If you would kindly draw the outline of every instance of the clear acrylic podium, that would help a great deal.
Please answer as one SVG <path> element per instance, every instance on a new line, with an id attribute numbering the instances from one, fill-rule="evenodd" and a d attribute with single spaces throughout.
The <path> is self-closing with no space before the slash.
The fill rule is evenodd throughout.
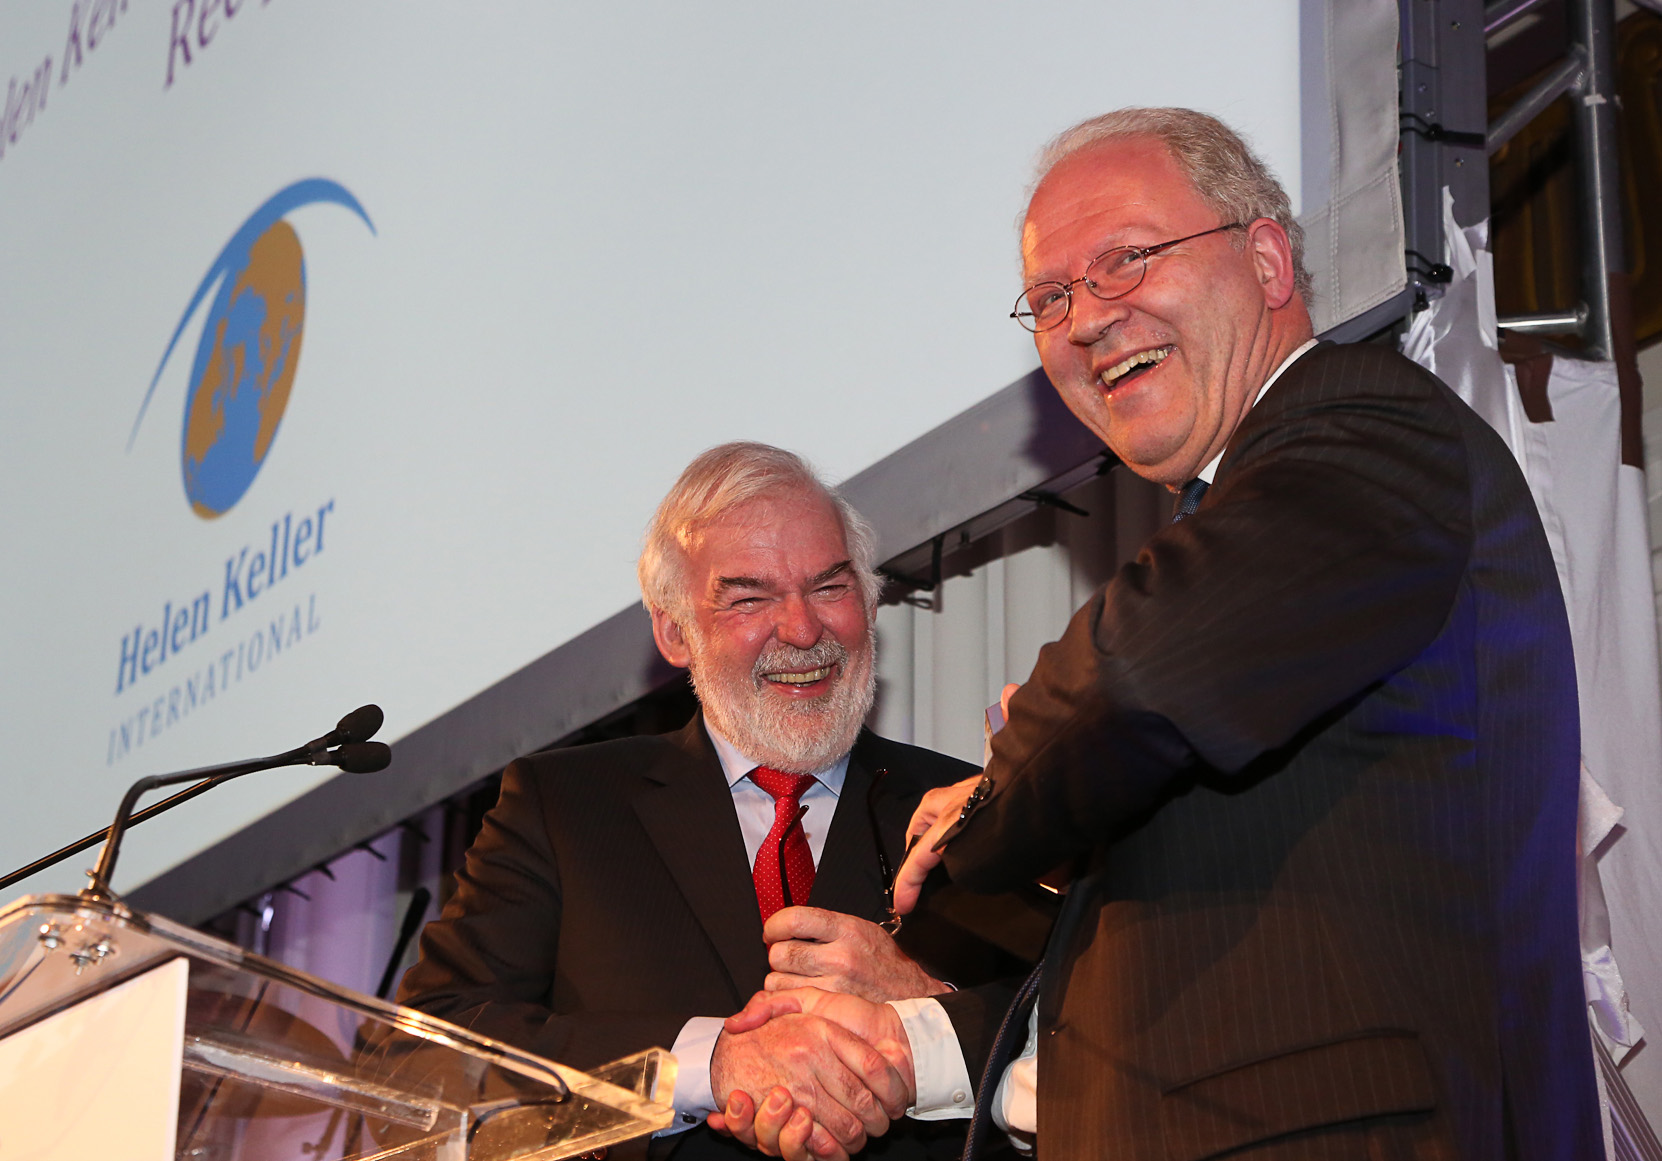
<path id="1" fill-rule="evenodd" d="M 105 994 L 182 960 L 189 970 L 170 969 L 183 988 L 183 1041 L 179 1049 L 174 1157 L 205 1160 L 287 1158 L 354 1161 L 499 1161 L 572 1157 L 664 1128 L 673 1120 L 674 1058 L 655 1048 L 585 1074 L 414 1011 L 345 990 L 165 919 L 79 896 L 48 895 L 24 898 L 0 911 L 0 1037 L 54 1035 L 49 1020 L 69 1017 L 84 1001 L 124 1002 Z M 67 1092 L 60 1107 L 39 1109 L 41 1119 L 74 1118 L 86 1095 Z M 97 1059 L 96 1030 L 88 1067 Z"/>

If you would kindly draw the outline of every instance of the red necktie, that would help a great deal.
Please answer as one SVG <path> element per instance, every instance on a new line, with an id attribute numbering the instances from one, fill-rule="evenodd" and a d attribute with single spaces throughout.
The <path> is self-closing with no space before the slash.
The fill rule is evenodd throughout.
<path id="1" fill-rule="evenodd" d="M 775 798 L 776 805 L 775 822 L 758 850 L 753 870 L 755 889 L 763 922 L 787 903 L 783 886 L 788 885 L 790 902 L 798 905 L 806 903 L 813 884 L 815 870 L 811 850 L 800 821 L 800 797 L 816 781 L 812 776 L 791 774 L 765 767 L 759 767 L 749 774 L 753 782 Z M 786 875 L 785 885 L 781 883 L 781 865 Z"/>

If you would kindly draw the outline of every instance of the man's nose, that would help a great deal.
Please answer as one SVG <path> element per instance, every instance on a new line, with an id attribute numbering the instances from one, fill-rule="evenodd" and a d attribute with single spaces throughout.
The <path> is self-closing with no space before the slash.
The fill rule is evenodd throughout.
<path id="1" fill-rule="evenodd" d="M 1124 296 L 1109 300 L 1102 299 L 1081 284 L 1073 293 L 1067 327 L 1069 341 L 1078 345 L 1090 345 L 1103 337 L 1112 327 L 1126 318 L 1131 313 Z"/>
<path id="2" fill-rule="evenodd" d="M 817 643 L 823 632 L 822 622 L 813 608 L 801 595 L 793 594 L 783 601 L 775 628 L 775 635 L 783 643 L 802 649 L 810 648 Z"/>

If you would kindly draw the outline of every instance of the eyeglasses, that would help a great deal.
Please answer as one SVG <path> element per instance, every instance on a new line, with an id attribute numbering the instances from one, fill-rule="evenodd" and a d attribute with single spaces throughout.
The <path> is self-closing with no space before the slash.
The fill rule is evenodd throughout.
<path id="1" fill-rule="evenodd" d="M 1083 277 L 1067 282 L 1046 281 L 1029 286 L 1018 299 L 1010 316 L 1031 333 L 1039 333 L 1060 326 L 1070 316 L 1074 287 L 1082 283 L 1096 298 L 1112 301 L 1135 290 L 1145 278 L 1148 258 L 1179 244 L 1223 231 L 1244 228 L 1245 223 L 1234 222 L 1198 233 L 1146 247 L 1116 247 L 1098 256 L 1087 266 Z"/>

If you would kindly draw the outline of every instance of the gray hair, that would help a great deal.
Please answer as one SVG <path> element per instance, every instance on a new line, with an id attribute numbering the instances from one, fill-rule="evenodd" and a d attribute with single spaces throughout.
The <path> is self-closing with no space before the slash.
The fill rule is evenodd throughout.
<path id="1" fill-rule="evenodd" d="M 836 489 L 825 483 L 805 460 L 791 452 L 762 443 L 737 441 L 711 448 L 694 458 L 662 501 L 646 530 L 637 570 L 644 605 L 650 610 L 655 607 L 677 616 L 685 616 L 690 598 L 686 569 L 687 555 L 699 531 L 746 503 L 776 490 L 805 491 L 826 497 L 838 512 L 851 562 L 867 610 L 874 609 L 883 584 L 876 570 L 877 537 L 871 526 Z"/>
<path id="2" fill-rule="evenodd" d="M 1308 306 L 1313 282 L 1304 262 L 1304 234 L 1291 211 L 1289 198 L 1278 180 L 1238 133 L 1214 117 L 1190 109 L 1166 107 L 1120 109 L 1082 122 L 1056 136 L 1039 155 L 1034 190 L 1057 165 L 1074 154 L 1104 142 L 1129 138 L 1153 138 L 1164 143 L 1200 198 L 1226 222 L 1250 222 L 1260 218 L 1272 219 L 1285 230 L 1291 245 L 1296 291 Z"/>

